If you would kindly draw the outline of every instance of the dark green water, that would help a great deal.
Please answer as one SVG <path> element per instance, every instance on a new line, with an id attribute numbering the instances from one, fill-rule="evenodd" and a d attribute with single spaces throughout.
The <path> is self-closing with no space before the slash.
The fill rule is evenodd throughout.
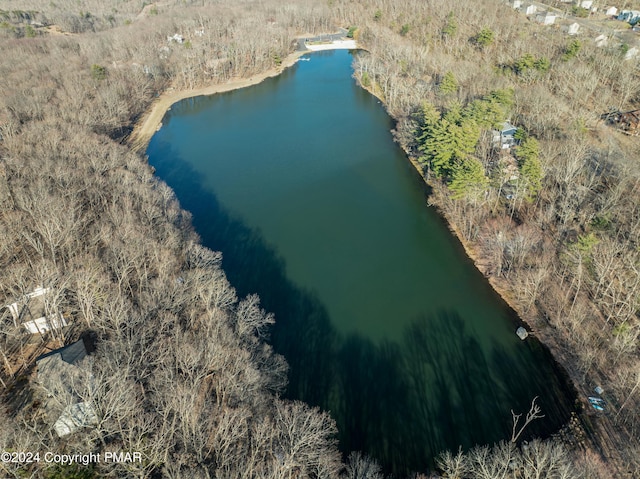
<path id="1" fill-rule="evenodd" d="M 283 73 L 256 86 L 219 95 L 181 101 L 166 115 L 162 129 L 153 137 L 147 152 L 157 174 L 174 189 L 183 207 L 193 213 L 193 222 L 205 245 L 223 252 L 223 268 L 241 296 L 257 291 L 265 309 L 275 313 L 277 323 L 272 332 L 272 343 L 290 364 L 288 396 L 328 409 L 338 423 L 342 451 L 363 450 L 381 462 L 386 470 L 399 473 L 428 468 L 439 451 L 510 438 L 512 409 L 525 413 L 535 395 L 546 416 L 528 430 L 537 436 L 552 433 L 568 418 L 572 399 L 546 351 L 533 340 L 519 341 L 512 312 L 489 287 L 435 211 L 427 207 L 423 183 L 391 137 L 392 122 L 378 101 L 352 81 L 351 54 L 345 51 L 316 53 Z"/>

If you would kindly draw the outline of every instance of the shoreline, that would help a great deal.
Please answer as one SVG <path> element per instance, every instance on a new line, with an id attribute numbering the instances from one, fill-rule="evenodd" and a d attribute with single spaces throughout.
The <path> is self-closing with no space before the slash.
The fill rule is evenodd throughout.
<path id="1" fill-rule="evenodd" d="M 268 78 L 275 77 L 295 64 L 303 55 L 317 51 L 347 49 L 361 49 L 355 40 L 337 40 L 330 43 L 318 45 L 307 45 L 307 50 L 292 52 L 283 59 L 280 65 L 246 78 L 236 78 L 223 83 L 215 83 L 189 90 L 177 90 L 173 87 L 169 87 L 157 98 L 153 102 L 134 124 L 133 129 L 126 142 L 134 151 L 139 153 L 145 151 L 150 140 L 157 130 L 161 128 L 163 118 L 172 105 L 182 100 L 198 96 L 204 96 L 227 92 L 256 85 Z"/>
<path id="2" fill-rule="evenodd" d="M 163 118 L 172 105 L 182 100 L 198 96 L 204 96 L 231 91 L 244 88 L 258 84 L 268 78 L 274 77 L 280 74 L 286 69 L 294 65 L 300 57 L 310 52 L 308 51 L 295 51 L 284 58 L 280 65 L 250 77 L 233 79 L 225 83 L 212 84 L 189 90 L 176 90 L 171 86 L 154 100 L 150 106 L 134 124 L 133 129 L 126 142 L 135 152 L 143 152 L 147 147 L 150 140 L 157 130 L 161 128 Z"/>
<path id="3" fill-rule="evenodd" d="M 620 472 L 615 465 L 619 462 L 619 457 L 615 459 L 616 451 L 607 445 L 607 438 L 614 429 L 609 418 L 604 416 L 600 417 L 592 413 L 590 406 L 586 401 L 587 393 L 575 374 L 574 365 L 570 356 L 571 352 L 566 350 L 559 340 L 555 338 L 549 325 L 541 329 L 537 319 L 530 314 L 523 312 L 518 302 L 513 296 L 515 292 L 510 290 L 500 279 L 494 276 L 485 274 L 481 267 L 482 263 L 480 252 L 473 244 L 465 239 L 456 225 L 439 205 L 434 204 L 437 213 L 445 222 L 450 232 L 458 240 L 466 255 L 495 292 L 508 306 L 514 312 L 517 319 L 548 353 L 551 359 L 560 370 L 567 387 L 572 388 L 576 403 L 569 421 L 554 434 L 561 436 L 568 431 L 578 442 L 572 446 L 575 454 L 585 453 L 585 450 L 591 450 L 605 459 L 609 465 L 613 464 L 616 475 Z M 418 160 L 402 145 L 398 143 L 422 180 L 428 188 L 432 188 Z M 378 99 L 387 110 L 384 98 L 376 92 L 374 88 L 366 87 L 356 78 L 358 85 Z M 583 438 L 587 440 L 587 444 L 577 439 L 576 428 L 579 428 Z M 387 111 L 388 115 L 395 121 L 394 117 Z M 579 420 L 579 426 L 574 420 Z"/>
<path id="4" fill-rule="evenodd" d="M 161 128 L 163 117 L 172 105 L 184 99 L 232 91 L 259 84 L 266 79 L 277 76 L 296 63 L 303 55 L 323 50 L 354 48 L 353 46 L 346 47 L 341 45 L 325 44 L 320 46 L 311 45 L 309 49 L 304 51 L 296 51 L 287 55 L 279 66 L 271 68 L 248 78 L 236 78 L 223 83 L 212 84 L 189 90 L 176 90 L 171 86 L 154 100 L 148 108 L 134 124 L 133 130 L 125 142 L 136 152 L 144 152 L 153 135 Z M 462 235 L 456 226 L 440 207 L 436 205 L 437 212 L 445 221 L 449 230 L 460 243 L 465 253 L 475 267 L 489 283 L 491 287 L 515 313 L 518 321 L 526 326 L 529 332 L 533 334 L 542 346 L 548 350 L 554 362 L 562 368 L 568 382 L 579 400 L 581 389 L 570 372 L 569 367 L 558 343 L 549 337 L 548 332 L 540 331 L 528 315 L 524 314 L 509 290 L 494 277 L 486 276 L 482 270 L 479 252 Z M 409 160 L 427 187 L 431 187 L 418 161 L 400 144 L 408 160 Z M 359 86 L 380 100 L 385 105 L 384 99 L 371 88 L 366 87 L 356 80 Z M 582 417 L 588 409 L 575 412 Z M 355 49 L 363 49 L 356 45 Z"/>
<path id="5" fill-rule="evenodd" d="M 349 39 L 347 48 L 345 41 L 337 41 L 330 44 L 314 45 L 309 45 L 307 51 L 296 51 L 285 57 L 280 65 L 250 77 L 234 79 L 224 83 L 213 84 L 189 90 L 176 90 L 171 87 L 161 94 L 135 123 L 132 132 L 127 140 L 127 144 L 136 152 L 144 151 L 153 135 L 162 127 L 162 119 L 171 106 L 182 100 L 195 97 L 227 92 L 256 85 L 268 78 L 275 77 L 295 64 L 303 55 L 317 51 L 344 49 L 363 49 L 354 41 Z M 541 344 L 548 348 L 553 358 L 563 369 L 567 369 L 564 364 L 560 359 L 561 355 L 558 346 L 532 324 L 531 318 L 525 318 L 509 291 L 505 288 L 494 278 L 485 274 L 480 267 L 481 261 L 476 250 L 462 235 L 456 226 L 439 206 L 434 205 L 438 213 L 444 220 L 449 230 L 460 243 L 465 253 L 475 267 L 489 283 L 491 287 L 515 313 L 520 323 L 526 325 L 529 333 L 534 335 Z M 406 157 L 415 169 L 426 186 L 431 188 L 419 162 L 405 149 L 403 145 L 399 145 L 404 152 Z M 356 80 L 359 86 L 378 99 L 384 107 L 385 102 L 383 97 L 376 93 L 373 88 L 364 86 L 357 78 Z M 577 393 L 578 387 L 567 370 L 566 374 L 571 379 L 571 384 Z"/>

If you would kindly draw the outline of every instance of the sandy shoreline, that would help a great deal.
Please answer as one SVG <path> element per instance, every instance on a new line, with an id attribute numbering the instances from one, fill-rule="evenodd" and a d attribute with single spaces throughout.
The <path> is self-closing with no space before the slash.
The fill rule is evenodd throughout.
<path id="1" fill-rule="evenodd" d="M 223 83 L 210 85 L 190 90 L 178 90 L 170 89 L 162 94 L 141 117 L 135 124 L 132 132 L 128 139 L 128 144 L 136 151 L 141 152 L 145 150 L 151 138 L 159 128 L 165 114 L 172 105 L 181 100 L 192 97 L 226 92 L 258 84 L 267 78 L 277 76 L 284 70 L 295 64 L 301 56 L 310 52 L 302 51 L 296 51 L 285 58 L 280 66 L 265 71 L 249 78 L 236 79 Z"/>
<path id="2" fill-rule="evenodd" d="M 357 43 L 353 40 L 338 40 L 330 43 L 317 45 L 307 45 L 308 51 L 296 51 L 284 58 L 280 66 L 265 71 L 247 78 L 240 78 L 231 80 L 225 83 L 210 85 L 190 90 L 177 90 L 170 88 L 161 95 L 140 118 L 134 125 L 133 130 L 127 141 L 134 151 L 141 152 L 146 149 L 151 138 L 161 126 L 164 115 L 173 104 L 184 99 L 199 96 L 226 92 L 258 84 L 267 78 L 276 76 L 296 63 L 300 57 L 313 51 L 343 49 L 358 49 Z"/>

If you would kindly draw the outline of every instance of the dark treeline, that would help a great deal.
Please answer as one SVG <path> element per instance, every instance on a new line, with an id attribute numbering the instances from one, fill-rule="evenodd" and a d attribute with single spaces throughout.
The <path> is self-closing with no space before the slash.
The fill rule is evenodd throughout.
<path id="1" fill-rule="evenodd" d="M 459 2 L 442 9 L 439 2 L 411 1 L 371 4 L 352 2 L 167 2 L 143 6 L 137 2 L 84 2 L 0 2 L 0 288 L 5 305 L 40 286 L 51 288 L 46 307 L 61 312 L 70 326 L 41 335 L 28 336 L 3 307 L 0 334 L 1 369 L 0 448 L 11 451 L 65 452 L 141 451 L 143 462 L 73 466 L 0 463 L 2 474 L 9 477 L 71 477 L 380 478 L 376 464 L 354 452 L 343 466 L 335 442 L 335 425 L 327 413 L 278 398 L 286 384 L 287 364 L 265 341 L 274 318 L 262 309 L 255 295 L 239 299 L 220 267 L 220 255 L 200 247 L 188 213 L 180 209 L 172 191 L 154 177 L 147 163 L 122 142 L 156 95 L 167 88 L 186 89 L 254 74 L 276 66 L 292 50 L 294 37 L 351 25 L 371 54 L 361 57 L 355 73 L 365 74 L 398 122 L 397 139 L 418 156 L 425 154 L 414 132 L 425 126 L 420 117 L 425 99 L 444 115 L 455 99 L 462 107 L 497 90 L 513 88 L 512 120 L 540 141 L 540 161 L 544 169 L 543 189 L 509 204 L 491 189 L 488 197 L 455 199 L 434 181 L 435 200 L 463 235 L 479 251 L 481 260 L 548 340 L 569 352 L 563 362 L 576 367 L 576 380 L 588 386 L 596 379 L 611 393 L 612 424 L 624 433 L 619 459 L 629 465 L 636 450 L 640 371 L 636 348 L 638 336 L 635 245 L 638 232 L 636 175 L 628 163 L 637 147 L 596 123 L 598 111 L 611 103 L 626 107 L 637 98 L 637 78 L 612 48 L 601 50 L 586 44 L 573 58 L 562 61 L 566 39 L 559 34 L 542 35 L 498 2 Z M 578 477 L 578 469 L 595 478 L 600 462 L 595 455 L 570 468 L 559 445 L 536 443 L 529 452 L 505 446 L 473 450 L 468 457 L 444 455 L 439 466 L 450 477 L 489 477 L 477 471 L 504 470 L 504 455 L 521 458 L 508 463 L 522 471 L 541 470 L 539 477 Z M 36 381 L 35 357 L 83 337 L 96 346 L 83 380 L 74 381 L 73 397 L 48 398 Z M 60 439 L 52 429 L 53 422 L 70 402 L 79 400 L 93 405 L 97 424 Z M 519 76 L 506 68 L 528 53 L 549 60 L 549 71 Z M 472 154 L 481 163 L 489 161 L 480 142 Z M 478 33 L 490 26 L 492 41 L 482 46 Z M 439 88 L 447 74 L 453 86 Z"/>

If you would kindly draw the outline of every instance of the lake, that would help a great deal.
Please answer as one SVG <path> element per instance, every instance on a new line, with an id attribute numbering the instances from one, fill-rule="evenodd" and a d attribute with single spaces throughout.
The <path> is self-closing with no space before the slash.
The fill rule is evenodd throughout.
<path id="1" fill-rule="evenodd" d="M 345 51 L 316 52 L 276 77 L 251 87 L 209 97 L 191 98 L 173 106 L 146 151 L 157 175 L 172 187 L 184 208 L 193 213 L 193 224 L 206 246 L 223 253 L 223 269 L 240 295 L 258 293 L 265 309 L 275 313 L 276 323 L 271 334 L 272 345 L 290 364 L 288 395 L 330 411 L 338 424 L 341 451 L 364 451 L 380 462 L 386 471 L 400 474 L 429 468 L 438 452 L 511 438 L 511 410 L 525 413 L 536 395 L 546 417 L 532 424 L 529 433 L 544 436 L 556 431 L 569 417 L 573 400 L 559 369 L 546 350 L 532 337 L 522 342 L 515 334 L 517 319 L 468 258 L 437 212 L 428 206 L 425 185 L 400 148 L 392 140 L 393 122 L 377 99 L 356 85 L 352 77 L 352 53 Z"/>

